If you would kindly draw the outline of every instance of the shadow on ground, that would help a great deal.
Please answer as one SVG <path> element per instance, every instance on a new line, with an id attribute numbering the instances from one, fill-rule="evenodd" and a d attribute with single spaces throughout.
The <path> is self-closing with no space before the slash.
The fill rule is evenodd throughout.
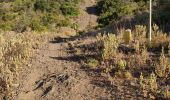
<path id="1" fill-rule="evenodd" d="M 48 42 L 52 43 L 62 43 L 76 40 L 77 39 L 81 37 L 78 36 L 75 36 L 67 38 L 58 37 L 52 38 L 54 39 Z"/>
<path id="2" fill-rule="evenodd" d="M 87 6 L 86 11 L 88 14 L 95 15 L 99 16 L 99 13 L 97 9 L 96 5 L 92 5 L 94 6 L 88 7 Z"/>
<path id="3" fill-rule="evenodd" d="M 92 55 L 88 54 L 90 55 L 75 55 L 63 57 L 64 56 L 60 57 L 50 57 L 50 58 L 58 60 L 65 60 L 69 61 L 80 62 L 88 59 L 89 58 L 95 57 L 97 55 Z"/>

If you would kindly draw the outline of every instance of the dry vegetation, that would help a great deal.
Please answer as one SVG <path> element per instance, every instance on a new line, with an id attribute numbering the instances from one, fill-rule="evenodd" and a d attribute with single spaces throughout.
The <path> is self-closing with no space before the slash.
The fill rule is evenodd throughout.
<path id="1" fill-rule="evenodd" d="M 153 26 L 153 30 L 152 41 L 149 43 L 146 37 L 147 31 L 147 27 L 140 25 L 136 25 L 132 31 L 132 34 L 123 35 L 128 32 L 124 29 L 120 29 L 118 36 L 112 33 L 103 34 L 99 33 L 95 38 L 94 43 L 79 47 L 78 44 L 72 44 L 72 40 L 70 43 L 66 41 L 68 37 L 77 35 L 77 31 L 71 29 L 67 29 L 68 26 L 72 28 L 77 29 L 78 25 L 75 23 L 70 23 L 69 19 L 79 15 L 79 10 L 76 5 L 82 0 L 61 0 L 57 1 L 39 0 L 28 0 L 28 2 L 20 0 L 15 1 L 17 2 L 11 2 L 10 5 L 13 5 L 11 9 L 17 10 L 22 9 L 28 9 L 23 7 L 28 4 L 35 6 L 27 8 L 31 9 L 35 9 L 31 12 L 33 13 L 31 19 L 35 16 L 36 20 L 31 20 L 27 19 L 28 16 L 23 15 L 19 17 L 17 25 L 11 22 L 11 18 L 9 19 L 7 18 L 14 15 L 7 15 L 14 11 L 5 12 L 4 4 L 9 4 L 7 3 L 0 3 L 3 8 L 1 9 L 4 13 L 0 15 L 1 19 L 0 22 L 5 22 L 0 24 L 0 29 L 5 30 L 3 31 L 12 30 L 17 31 L 21 29 L 22 30 L 18 32 L 22 32 L 24 33 L 6 32 L 0 32 L 0 99 L 4 100 L 9 99 L 13 96 L 13 91 L 20 85 L 19 82 L 20 71 L 21 71 L 25 63 L 34 55 L 32 50 L 36 49 L 45 42 L 50 35 L 44 37 L 44 34 L 38 34 L 37 32 L 49 30 L 53 28 L 57 30 L 58 27 L 62 27 L 64 29 L 59 32 L 67 38 L 60 38 L 59 43 L 63 39 L 62 43 L 65 42 L 68 44 L 63 44 L 74 50 L 73 51 L 73 55 L 76 55 L 76 59 L 71 58 L 71 60 L 75 60 L 82 65 L 84 69 L 90 69 L 88 73 L 92 74 L 92 77 L 97 79 L 96 76 L 102 79 L 104 76 L 104 80 L 109 83 L 109 89 L 116 85 L 119 88 L 121 80 L 129 82 L 131 85 L 124 87 L 131 87 L 137 90 L 137 92 L 135 95 L 139 99 L 157 99 L 170 100 L 170 36 L 163 32 L 158 29 L 160 28 L 156 25 Z M 146 6 L 139 7 L 149 3 L 144 0 L 129 0 L 126 5 L 123 0 L 120 1 L 123 2 L 119 4 L 119 0 L 114 1 L 110 0 L 100 0 L 99 5 L 105 4 L 99 9 L 104 9 L 103 12 L 98 12 L 100 13 L 99 22 L 99 26 L 105 27 L 103 26 L 110 24 L 115 21 L 122 19 L 122 17 L 128 14 L 135 15 L 135 11 L 148 9 Z M 118 10 L 111 12 L 114 9 L 108 9 L 108 2 L 114 2 L 111 6 Z M 38 31 L 36 32 L 26 32 L 28 27 L 32 29 L 29 31 Z M 61 14 L 63 15 L 65 19 L 59 20 Z M 60 5 L 59 8 L 55 8 L 51 5 Z M 59 9 L 60 14 L 53 14 Z M 26 22 L 23 26 L 19 26 L 22 22 Z M 130 90 L 130 94 L 134 94 L 134 90 Z M 80 40 L 78 40 L 80 43 L 82 38 L 80 35 Z M 111 93 L 112 96 L 117 94 Z M 12 22 L 16 22 L 16 20 L 12 20 Z M 20 7 L 15 5 L 21 5 L 21 8 Z M 80 72 L 80 69 L 75 69 Z M 123 8 L 119 9 L 121 5 Z M 65 63 L 71 63 L 69 62 L 62 62 Z M 120 13 L 119 10 L 123 10 Z M 50 26 L 54 24 L 54 27 Z M 92 38 L 89 35 L 88 38 Z M 129 92 L 125 90 L 122 92 L 125 93 L 124 91 Z M 115 89 L 114 92 L 118 92 Z M 67 51 L 62 51 L 65 53 Z M 14 16 L 16 19 L 18 18 Z"/>
<path id="2" fill-rule="evenodd" d="M 25 32 L 27 33 L 17 33 L 17 34 L 14 32 L 1 32 L 0 37 L 0 99 L 6 99 L 12 95 L 12 91 L 18 87 L 19 86 L 18 81 L 19 76 L 22 69 L 22 65 L 26 63 L 32 55 L 33 48 L 39 48 L 37 47 L 41 44 L 39 43 L 43 43 L 43 35 L 41 34 Z"/>
<path id="3" fill-rule="evenodd" d="M 132 39 L 130 43 L 128 45 L 124 44 L 124 40 L 125 41 L 122 34 L 126 31 L 122 30 L 120 35 L 115 35 L 111 33 L 107 34 L 99 34 L 96 38 L 96 42 L 93 44 L 86 46 L 81 51 L 85 54 L 96 54 L 93 56 L 88 56 L 85 61 L 85 67 L 87 67 L 94 70 L 101 70 L 97 73 L 99 74 L 108 78 L 108 79 L 111 83 L 117 79 L 130 80 L 128 81 L 132 82 L 136 79 L 136 85 L 135 85 L 140 93 L 139 93 L 143 98 L 152 99 L 170 99 L 170 89 L 169 85 L 170 75 L 170 55 L 169 53 L 170 37 L 165 34 L 157 29 L 156 25 L 154 26 L 153 39 L 151 43 L 148 43 L 147 39 L 146 38 L 146 27 L 144 26 L 137 25 L 133 32 L 132 33 Z"/>

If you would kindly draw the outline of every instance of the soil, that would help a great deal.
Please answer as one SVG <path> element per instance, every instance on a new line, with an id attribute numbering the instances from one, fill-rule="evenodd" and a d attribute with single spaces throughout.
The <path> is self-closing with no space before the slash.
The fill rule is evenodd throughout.
<path id="1" fill-rule="evenodd" d="M 51 38 L 47 43 L 40 48 L 34 51 L 35 53 L 34 57 L 33 57 L 29 63 L 25 66 L 20 75 L 20 79 L 19 86 L 15 92 L 15 96 L 11 99 L 16 100 L 80 100 L 96 98 L 96 92 L 99 92 L 97 88 L 94 85 L 90 84 L 90 78 L 86 73 L 86 72 L 81 69 L 81 64 L 78 62 L 73 61 L 73 59 L 66 58 L 70 56 L 72 56 L 68 52 L 69 44 L 71 44 L 67 42 L 57 41 L 55 39 Z M 84 0 L 84 2 L 80 4 L 81 11 L 82 15 L 78 17 L 76 21 L 79 25 L 81 30 L 83 30 L 88 26 L 90 22 L 96 23 L 97 17 L 97 16 L 90 14 L 86 11 L 87 8 L 92 6 L 95 5 L 95 2 L 90 0 Z M 107 95 L 106 92 L 105 95 Z"/>
<path id="2" fill-rule="evenodd" d="M 79 29 L 80 31 L 89 30 L 87 29 L 93 27 L 97 25 L 97 18 L 98 20 L 97 11 L 95 6 L 96 4 L 96 0 L 83 0 L 79 7 L 80 8 L 80 12 L 81 12 L 80 16 L 78 16 L 78 17 L 74 19 L 78 25 L 79 27 Z"/>
<path id="3" fill-rule="evenodd" d="M 12 100 L 106 100 L 123 99 L 127 100 L 131 99 L 144 98 L 137 94 L 140 92 L 137 90 L 135 85 L 137 81 L 133 80 L 129 81 L 124 79 L 111 79 L 107 76 L 96 73 L 97 71 L 91 69 L 85 68 L 82 63 L 83 57 L 79 56 L 77 49 L 74 48 L 77 46 L 86 45 L 94 42 L 95 38 L 92 36 L 81 38 L 77 38 L 63 39 L 56 36 L 49 39 L 46 44 L 39 48 L 34 50 L 35 54 L 31 61 L 26 65 L 22 71 L 20 76 L 19 87 L 16 89 L 14 97 L 12 97 Z M 96 4 L 95 0 L 86 0 L 80 5 L 83 14 L 76 20 L 79 25 L 81 30 L 85 30 L 88 27 L 89 23 L 96 23 L 97 17 L 94 13 L 96 9 L 92 6 Z M 89 8 L 88 10 L 87 12 L 87 8 Z"/>

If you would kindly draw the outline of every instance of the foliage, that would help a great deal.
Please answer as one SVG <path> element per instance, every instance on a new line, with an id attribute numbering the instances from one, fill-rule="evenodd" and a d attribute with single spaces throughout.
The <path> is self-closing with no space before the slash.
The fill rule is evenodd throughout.
<path id="1" fill-rule="evenodd" d="M 77 6 L 78 4 L 81 0 L 38 0 L 13 0 L 15 1 L 4 2 L 0 2 L 0 28 L 1 30 L 10 31 L 22 32 L 27 31 L 28 27 L 29 28 L 34 31 L 41 31 L 54 29 L 58 27 L 64 26 L 68 26 L 72 25 L 68 17 L 75 16 L 77 16 L 79 13 L 79 9 Z M 65 20 L 66 22 L 66 23 L 64 22 Z M 69 25 L 68 23 L 69 21 Z"/>
<path id="2" fill-rule="evenodd" d="M 170 74 L 170 61 L 169 63 L 168 58 L 165 57 L 164 53 L 164 49 L 162 49 L 162 51 L 161 55 L 159 59 L 159 61 L 160 62 L 156 63 L 155 68 L 155 73 L 156 73 L 158 77 L 165 78 L 167 78 Z"/>
<path id="3" fill-rule="evenodd" d="M 18 79 L 20 74 L 19 73 L 20 70 L 22 70 L 22 65 L 25 64 L 32 54 L 31 51 L 32 51 L 32 47 L 38 44 L 41 40 L 39 35 L 37 34 L 28 33 L 18 34 L 14 33 L 10 32 L 12 33 L 4 33 L 0 34 L 0 84 L 0 100 L 2 96 L 3 97 L 7 98 L 11 97 L 12 93 L 11 95 L 13 89 L 17 88 L 19 79 Z"/>
<path id="4" fill-rule="evenodd" d="M 37 20 L 33 20 L 31 24 L 30 23 L 30 28 L 33 30 L 40 31 L 44 31 L 46 27 L 39 23 L 41 22 Z"/>
<path id="5" fill-rule="evenodd" d="M 121 70 L 125 70 L 127 64 L 125 60 L 121 60 L 119 61 L 118 62 L 118 69 Z"/>
<path id="6" fill-rule="evenodd" d="M 168 51 L 167 47 L 169 46 L 169 38 L 166 34 L 161 31 L 159 31 L 159 27 L 156 25 L 153 26 L 153 39 L 151 45 L 152 46 L 148 46 L 146 36 L 147 30 L 146 26 L 142 25 L 136 25 L 134 30 L 133 28 L 132 33 L 132 38 L 133 36 L 131 43 L 128 45 L 124 45 L 123 42 L 123 32 L 120 33 L 120 35 L 108 34 L 101 34 L 97 35 L 95 44 L 96 48 L 92 50 L 94 54 L 95 54 L 99 55 L 89 59 L 95 59 L 95 61 L 92 60 L 90 64 L 95 65 L 96 60 L 98 60 L 97 69 L 100 69 L 101 76 L 108 77 L 109 77 L 109 80 L 112 80 L 111 83 L 114 84 L 113 80 L 117 79 L 117 78 L 121 80 L 125 80 L 124 77 L 125 79 L 139 82 L 135 85 L 139 89 L 140 93 L 146 98 L 150 98 L 154 99 L 161 98 L 169 98 L 169 88 L 167 85 L 169 81 L 170 69 L 170 63 L 169 65 L 170 60 L 168 55 Z M 161 53 L 160 49 L 163 47 L 164 48 Z M 166 87 L 168 90 L 164 91 L 161 91 L 165 89 Z M 95 69 L 97 67 L 93 67 L 95 71 Z M 154 49 L 157 48 L 159 49 Z"/>
<path id="7" fill-rule="evenodd" d="M 117 40 L 115 35 L 113 34 L 107 34 L 109 35 L 104 35 L 103 46 L 104 48 L 102 52 L 102 56 L 103 60 L 115 59 L 113 58 L 116 57 L 118 45 L 118 41 L 117 43 L 118 40 Z"/>
<path id="8" fill-rule="evenodd" d="M 170 99 L 170 92 L 167 88 L 163 91 L 162 92 L 161 94 L 163 95 L 163 99 L 168 100 Z"/>
<path id="9" fill-rule="evenodd" d="M 103 25 L 107 25 L 114 21 L 114 22 L 119 20 L 123 17 L 126 16 L 130 16 L 134 15 L 136 11 L 141 7 L 137 5 L 139 4 L 138 3 L 132 0 L 127 0 L 126 2 L 123 0 L 100 0 L 97 5 L 97 7 L 99 11 L 100 16 L 99 21 L 99 23 Z"/>
<path id="10" fill-rule="evenodd" d="M 66 3 L 62 5 L 61 8 L 63 15 L 70 16 L 77 16 L 79 13 L 78 7 L 77 9 L 73 3 Z"/>
<path id="11" fill-rule="evenodd" d="M 170 21 L 170 12 L 169 11 L 170 7 L 169 4 L 170 6 L 170 1 L 168 0 L 157 0 L 158 2 L 155 6 L 154 12 L 153 15 L 154 15 L 153 18 L 154 22 L 166 31 L 170 31 L 167 29 L 169 29 Z"/>
<path id="12" fill-rule="evenodd" d="M 135 19 L 140 22 L 137 24 L 141 24 L 145 21 L 139 21 L 142 20 L 146 20 L 147 17 L 148 19 L 149 7 L 149 0 L 114 0 L 99 0 L 97 6 L 99 13 L 100 18 L 99 16 L 98 22 L 102 25 L 100 26 L 104 26 L 114 22 L 118 22 L 122 19 L 128 17 L 126 16 L 133 18 L 131 19 L 135 18 Z M 169 14 L 170 5 L 169 7 L 170 1 L 168 0 L 152 0 L 153 2 L 153 21 L 163 29 L 166 31 L 170 30 L 169 29 L 170 21 L 170 12 Z M 147 13 L 144 17 L 142 14 L 142 13 Z"/>
<path id="13" fill-rule="evenodd" d="M 99 63 L 98 60 L 94 59 L 88 59 L 87 64 L 89 66 L 93 68 L 96 68 Z"/>

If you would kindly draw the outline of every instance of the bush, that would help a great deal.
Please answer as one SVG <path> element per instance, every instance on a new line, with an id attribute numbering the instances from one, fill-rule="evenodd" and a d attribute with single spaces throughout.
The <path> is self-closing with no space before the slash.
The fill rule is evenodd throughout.
<path id="1" fill-rule="evenodd" d="M 62 27 L 63 26 L 67 26 L 71 25 L 71 24 L 68 18 L 64 18 L 66 19 L 60 20 L 57 24 L 57 26 Z"/>
<path id="2" fill-rule="evenodd" d="M 49 26 L 47 25 L 54 23 L 55 21 L 54 15 L 53 17 L 52 14 L 48 14 L 44 16 L 43 15 L 42 21 L 45 26 Z"/>
<path id="3" fill-rule="evenodd" d="M 13 26 L 12 30 L 16 32 L 20 32 L 18 33 L 25 32 L 26 31 L 28 26 L 29 26 L 31 22 L 29 21 L 32 20 L 28 17 L 24 15 L 21 16 L 20 15 Z"/>
<path id="4" fill-rule="evenodd" d="M 21 71 L 23 67 L 23 63 L 24 65 L 29 59 L 32 55 L 32 48 L 34 47 L 38 48 L 36 47 L 40 45 L 44 42 L 44 36 L 39 34 L 35 34 L 27 32 L 23 33 L 16 33 L 12 32 L 8 33 L 4 32 L 1 34 L 0 32 L 0 99 L 3 100 L 4 98 L 8 100 L 9 98 L 10 100 L 12 96 L 11 95 L 14 89 L 16 89 L 19 85 L 19 75 L 20 75 L 19 71 Z"/>
<path id="5" fill-rule="evenodd" d="M 12 30 L 12 25 L 11 24 L 6 22 L 7 23 L 3 22 L 5 23 L 0 23 L 0 29 L 4 30 L 5 31 Z"/>
<path id="6" fill-rule="evenodd" d="M 170 61 L 169 63 L 168 58 L 166 58 L 163 51 L 162 51 L 161 55 L 159 59 L 159 61 L 160 62 L 156 63 L 155 68 L 155 72 L 158 77 L 165 78 L 169 76 L 170 74 Z"/>
<path id="7" fill-rule="evenodd" d="M 103 42 L 103 46 L 104 48 L 102 52 L 102 56 L 103 60 L 107 60 L 114 59 L 116 56 L 117 55 L 118 41 L 116 38 L 117 37 L 113 34 L 109 34 L 105 36 L 104 37 Z"/>
<path id="8" fill-rule="evenodd" d="M 50 30 L 55 30 L 56 27 L 61 26 L 67 26 L 72 25 L 68 17 L 68 19 L 67 20 L 66 16 L 76 16 L 80 13 L 79 12 L 77 5 L 81 0 L 39 0 L 16 0 L 14 1 L 7 2 L 5 3 L 1 3 L 0 1 L 0 29 L 4 30 L 22 32 L 26 30 L 26 28 L 30 27 L 33 30 L 39 31 L 43 31 L 47 29 Z M 36 20 L 38 19 L 40 21 L 32 22 L 32 20 Z M 64 18 L 58 18 L 58 16 L 62 16 Z"/>
<path id="9" fill-rule="evenodd" d="M 34 5 L 36 11 L 37 10 L 45 11 L 50 12 L 48 11 L 52 10 L 50 4 L 48 0 L 37 0 Z"/>
<path id="10" fill-rule="evenodd" d="M 40 24 L 40 21 L 36 20 L 32 20 L 31 24 L 30 25 L 31 29 L 35 31 L 39 31 L 39 32 L 47 30 L 46 29 L 46 27 Z"/>
<path id="11" fill-rule="evenodd" d="M 92 59 L 88 59 L 87 61 L 87 65 L 90 67 L 95 68 L 97 67 L 99 63 L 98 60 L 94 59 L 90 58 Z"/>
<path id="12" fill-rule="evenodd" d="M 27 35 L 24 36 L 20 34 L 19 35 L 7 36 L 1 35 L 1 39 L 2 38 L 4 42 L 1 41 L 0 44 L 0 51 L 3 51 L 1 52 L 0 53 L 0 74 L 1 74 L 0 78 L 0 82 L 4 81 L 2 82 L 4 83 L 0 83 L 5 85 L 2 88 L 0 84 L 0 89 L 0 96 L 1 98 L 2 93 L 7 92 L 4 94 L 8 97 L 10 97 L 11 90 L 14 88 L 13 85 L 18 83 L 19 71 L 21 68 L 21 64 L 29 57 L 30 53 L 31 45 L 30 41 L 28 41 L 25 39 L 23 38 Z M 1 89 L 5 88 L 3 92 Z"/>
<path id="13" fill-rule="evenodd" d="M 136 2 L 133 2 L 129 0 L 126 2 L 123 0 L 100 0 L 97 5 L 98 10 L 100 15 L 99 20 L 98 20 L 100 24 L 107 25 L 114 21 L 116 21 L 120 20 L 123 16 L 132 15 L 133 15 L 135 11 L 138 7 Z"/>
<path id="14" fill-rule="evenodd" d="M 62 5 L 61 8 L 61 12 L 62 10 L 63 15 L 68 16 L 75 16 L 79 15 L 79 11 L 77 7 L 75 7 L 75 5 L 71 3 L 66 3 Z"/>

